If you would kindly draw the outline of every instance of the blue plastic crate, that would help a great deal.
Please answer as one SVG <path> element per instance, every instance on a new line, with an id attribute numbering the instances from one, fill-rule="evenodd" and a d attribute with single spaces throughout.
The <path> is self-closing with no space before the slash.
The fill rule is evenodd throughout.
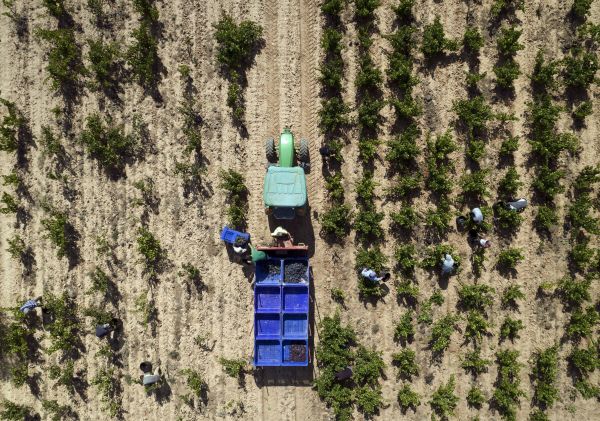
<path id="1" fill-rule="evenodd" d="M 254 362 L 255 366 L 280 366 L 282 361 L 281 342 L 278 340 L 261 340 L 257 339 L 255 343 L 255 351 Z"/>
<path id="2" fill-rule="evenodd" d="M 269 286 L 255 285 L 255 308 L 257 312 L 280 312 L 281 308 L 281 287 L 277 286 Z"/>
<path id="3" fill-rule="evenodd" d="M 282 273 L 283 279 L 283 284 L 298 285 L 305 285 L 309 283 L 310 279 L 310 268 L 308 259 L 303 258 L 290 259 L 288 258 L 283 261 Z M 306 270 L 303 274 L 299 279 L 286 278 L 285 273 L 285 267 L 288 265 L 294 263 L 302 263 L 306 265 Z"/>
<path id="4" fill-rule="evenodd" d="M 289 314 L 285 313 L 283 315 L 283 336 L 287 338 L 301 338 L 306 339 L 308 334 L 308 314 L 304 313 L 293 313 Z"/>
<path id="5" fill-rule="evenodd" d="M 245 239 L 247 243 L 248 242 L 250 241 L 250 234 L 246 233 L 244 233 L 231 229 L 226 226 L 224 226 L 220 234 L 220 238 L 221 240 L 231 244 L 235 244 L 234 243 L 237 237 L 241 237 Z"/>
<path id="6" fill-rule="evenodd" d="M 273 284 L 278 284 L 282 282 L 282 261 L 279 259 L 267 259 L 269 260 L 258 261 L 256 264 L 255 273 L 255 277 L 256 283 L 264 284 L 268 283 Z M 269 274 L 268 267 L 269 264 L 279 266 L 279 273 L 275 274 Z"/>
<path id="7" fill-rule="evenodd" d="M 309 307 L 309 290 L 308 286 L 283 286 L 283 311 L 287 312 L 308 313 Z"/>
<path id="8" fill-rule="evenodd" d="M 281 333 L 281 317 L 280 313 L 257 313 L 255 316 L 255 335 L 260 337 L 261 336 L 273 336 L 280 337 Z"/>
<path id="9" fill-rule="evenodd" d="M 309 349 L 307 340 L 282 340 L 282 366 L 307 366 L 309 358 Z M 294 347 L 296 351 L 294 356 L 293 352 Z"/>

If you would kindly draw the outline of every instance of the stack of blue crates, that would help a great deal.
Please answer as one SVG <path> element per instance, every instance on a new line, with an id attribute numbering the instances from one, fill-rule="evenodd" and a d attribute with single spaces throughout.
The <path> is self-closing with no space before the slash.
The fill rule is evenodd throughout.
<path id="1" fill-rule="evenodd" d="M 307 366 L 309 359 L 308 330 L 309 318 L 309 291 L 310 285 L 309 266 L 307 258 L 270 258 L 266 260 L 257 262 L 255 275 L 254 298 L 255 311 L 254 316 L 254 333 L 255 337 L 254 356 L 254 366 Z M 306 264 L 307 272 L 301 279 L 284 279 L 286 262 L 302 262 Z M 279 266 L 279 272 L 269 271 L 269 267 Z M 292 358 L 292 346 L 296 351 L 296 355 Z"/>

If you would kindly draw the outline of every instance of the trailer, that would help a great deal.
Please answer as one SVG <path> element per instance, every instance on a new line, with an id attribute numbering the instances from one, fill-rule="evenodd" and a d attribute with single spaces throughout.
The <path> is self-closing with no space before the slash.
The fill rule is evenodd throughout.
<path id="1" fill-rule="evenodd" d="M 276 245 L 256 248 L 267 253 L 268 259 L 256 262 L 255 271 L 254 298 L 254 367 L 283 366 L 308 366 L 309 359 L 310 282 L 311 274 L 307 253 L 308 247 L 303 244 L 293 245 L 293 240 L 278 240 Z"/>

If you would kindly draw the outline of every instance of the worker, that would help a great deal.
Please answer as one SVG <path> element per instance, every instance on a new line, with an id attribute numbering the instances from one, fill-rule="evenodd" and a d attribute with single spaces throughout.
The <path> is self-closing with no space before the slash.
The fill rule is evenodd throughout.
<path id="1" fill-rule="evenodd" d="M 361 272 L 361 276 L 368 279 L 374 283 L 378 283 L 384 279 L 384 276 L 382 276 L 378 277 L 377 274 L 374 270 L 366 268 L 363 268 Z"/>
<path id="2" fill-rule="evenodd" d="M 114 328 L 110 323 L 106 323 L 104 324 L 96 325 L 95 330 L 95 334 L 98 338 L 102 338 L 110 334 L 114 329 Z"/>
<path id="3" fill-rule="evenodd" d="M 37 297 L 39 298 L 27 300 L 19 309 L 22 313 L 26 315 L 32 310 L 40 306 L 41 304 L 41 297 Z"/>
<path id="4" fill-rule="evenodd" d="M 278 226 L 271 234 L 271 236 L 275 238 L 288 237 L 290 236 L 290 233 L 282 227 L 280 226 Z"/>
<path id="5" fill-rule="evenodd" d="M 142 382 L 143 386 L 149 386 L 157 383 L 161 380 L 160 371 L 160 365 L 154 371 L 154 373 L 151 372 L 152 366 L 149 362 L 144 362 L 139 365 L 144 372 Z"/>
<path id="6" fill-rule="evenodd" d="M 487 248 L 491 247 L 491 241 L 484 238 L 479 238 L 478 241 L 478 245 L 483 248 Z"/>
<path id="7" fill-rule="evenodd" d="M 327 145 L 325 145 L 320 148 L 319 147 L 319 152 L 322 157 L 324 158 L 328 158 L 331 154 L 331 150 L 329 146 Z"/>
<path id="8" fill-rule="evenodd" d="M 268 256 L 267 255 L 264 251 L 261 251 L 256 249 L 250 244 L 249 243 L 250 251 L 250 256 L 244 259 L 243 262 L 249 265 L 254 264 L 259 261 L 266 260 Z"/>
<path id="9" fill-rule="evenodd" d="M 442 260 L 442 274 L 449 274 L 453 272 L 455 266 L 455 262 L 453 258 L 450 254 L 447 253 Z"/>
<path id="10" fill-rule="evenodd" d="M 524 209 L 528 204 L 527 200 L 523 198 L 520 198 L 515 201 L 509 202 L 506 203 L 508 209 L 513 211 L 522 212 Z"/>
<path id="11" fill-rule="evenodd" d="M 233 249 L 236 254 L 240 255 L 244 255 L 247 251 L 247 242 L 243 237 L 237 236 L 232 246 Z"/>
<path id="12" fill-rule="evenodd" d="M 477 224 L 481 224 L 483 221 L 484 217 L 482 212 L 480 208 L 476 207 L 470 211 L 470 214 L 471 220 Z"/>

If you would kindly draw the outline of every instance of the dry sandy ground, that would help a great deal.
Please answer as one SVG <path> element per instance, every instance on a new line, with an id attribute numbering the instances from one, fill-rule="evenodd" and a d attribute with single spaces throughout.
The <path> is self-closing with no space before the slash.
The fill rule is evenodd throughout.
<path id="1" fill-rule="evenodd" d="M 347 290 L 348 300 L 341 317 L 355 328 L 362 342 L 381 351 L 388 366 L 382 392 L 389 405 L 380 412 L 379 420 L 429 419 L 431 410 L 426 403 L 433 390 L 453 374 L 457 376 L 456 394 L 461 398 L 455 417 L 463 421 L 479 414 L 466 406 L 465 397 L 473 382 L 460 367 L 462 335 L 456 333 L 441 363 L 432 365 L 427 343 L 430 328 L 419 328 L 413 344 L 422 372 L 413 385 L 425 398 L 416 412 L 401 413 L 395 397 L 399 387 L 390 356 L 400 348 L 393 341 L 394 324 L 406 310 L 391 294 L 375 306 L 359 302 L 353 269 L 355 248 L 352 235 L 343 246 L 329 246 L 319 236 L 318 215 L 327 205 L 318 149 L 322 140 L 318 129 L 320 40 L 323 22 L 317 0 L 175 0 L 158 4 L 164 31 L 158 52 L 167 71 L 159 88 L 164 101 L 160 103 L 145 95 L 137 85 L 125 84 L 121 104 L 115 104 L 98 93 L 86 92 L 75 107 L 72 131 L 63 135 L 63 142 L 72 159 L 68 185 L 75 193 L 71 201 L 64 197 L 62 183 L 45 177 L 48 167 L 34 146 L 30 152 L 26 183 L 32 198 L 25 204 L 32 217 L 26 224 L 15 224 L 13 215 L 0 216 L 0 307 L 10 306 L 27 297 L 66 290 L 75 295 L 81 308 L 95 303 L 92 296 L 84 294 L 92 282 L 86 274 L 96 266 L 109 267 L 96 252 L 95 237 L 110 237 L 118 263 L 110 266 L 122 298 L 113 309 L 124 322 L 120 372 L 124 418 L 150 420 L 200 419 L 327 420 L 329 413 L 310 385 L 317 368 L 301 371 L 277 369 L 246 376 L 245 388 L 223 373 L 217 358 L 252 358 L 252 290 L 241 266 L 231 263 L 218 235 L 225 220 L 223 192 L 218 188 L 218 170 L 232 168 L 244 173 L 249 189 L 249 230 L 256 239 L 268 239 L 268 227 L 261 200 L 265 138 L 275 136 L 286 126 L 311 141 L 313 169 L 308 178 L 312 227 L 297 235 L 311 240 L 315 281 L 315 322 L 339 307 L 329 299 L 332 286 Z M 501 291 L 512 282 L 522 285 L 528 297 L 519 309 L 526 328 L 514 345 L 525 365 L 521 377 L 526 393 L 517 419 L 527 419 L 532 392 L 527 361 L 536 349 L 549 346 L 561 338 L 567 318 L 558 300 L 538 301 L 534 296 L 540 282 L 558 279 L 566 272 L 567 234 L 558 229 L 550 241 L 542 241 L 531 227 L 532 211 L 510 245 L 524 249 L 526 258 L 515 279 L 505 279 L 490 267 L 501 247 L 494 247 L 481 281 Z M 0 17 L 0 96 L 14 101 L 29 119 L 34 136 L 39 136 L 42 124 L 57 127 L 51 109 L 63 104 L 46 82 L 44 46 L 32 37 L 18 44 L 7 18 Z M 246 121 L 249 136 L 244 139 L 233 125 L 226 102 L 227 86 L 216 68 L 212 25 L 224 11 L 262 24 L 266 43 L 248 74 Z M 128 167 L 124 178 L 110 182 L 75 142 L 87 115 L 99 109 L 130 126 L 135 112 L 147 123 L 155 152 Z M 182 63 L 190 66 L 204 123 L 202 131 L 208 171 L 204 181 L 210 194 L 194 199 L 184 197 L 181 180 L 174 175 L 175 160 L 183 153 L 182 122 L 176 110 L 184 96 L 177 68 Z M 515 14 L 523 30 L 521 41 L 527 47 L 516 55 L 524 74 L 530 73 L 538 47 L 559 59 L 569 35 L 565 16 L 572 2 L 528 0 L 526 12 Z M 417 99 L 432 95 L 419 122 L 422 130 L 439 134 L 452 126 L 452 101 L 466 96 L 463 73 L 468 64 L 456 58 L 430 72 L 420 65 L 423 57 L 416 57 L 420 83 L 415 92 Z M 148 213 L 148 226 L 167 252 L 171 267 L 158 276 L 158 284 L 150 289 L 143 275 L 135 240 L 143 210 L 131 204 L 138 194 L 132 183 L 151 176 L 160 202 L 157 211 Z M 42 197 L 66 211 L 79 234 L 80 263 L 70 270 L 65 259 L 59 260 L 42 231 Z M 468 2 L 423 0 L 414 8 L 419 28 L 439 14 L 450 37 L 462 37 L 469 7 L 474 7 L 477 27 L 487 28 L 491 0 L 469 6 Z M 525 137 L 525 110 L 531 95 L 527 78 L 522 75 L 516 83 L 516 98 L 511 101 L 495 100 L 490 77 L 496 56 L 495 39 L 485 30 L 486 45 L 481 54 L 481 70 L 488 73 L 483 92 L 498 110 L 514 112 L 521 120 L 511 124 L 512 133 Z M 567 343 L 561 349 L 559 382 L 562 399 L 549 412 L 551 419 L 598 419 L 598 402 L 571 398 L 572 388 L 565 361 L 571 345 Z M 73 405 L 82 420 L 107 420 L 94 386 L 88 387 L 87 396 L 70 395 L 42 374 L 41 397 Z M 147 396 L 139 385 L 126 383 L 125 376 L 137 377 L 140 360 L 160 361 L 171 394 L 161 401 Z M 579 133 L 584 151 L 577 158 L 565 160 L 569 181 L 584 165 L 598 163 L 598 112 Z M 179 369 L 190 368 L 200 371 L 209 384 L 208 406 L 199 411 L 184 405 L 177 396 L 188 392 Z M 114 29 L 103 36 L 126 44 L 137 20 L 128 1 L 114 1 Z M 345 101 L 354 106 L 355 31 L 350 8 L 343 18 L 347 24 Z M 19 264 L 6 253 L 7 239 L 19 232 L 35 253 L 34 273 L 25 277 Z M 347 198 L 352 204 L 354 185 L 361 174 L 355 133 L 350 133 L 343 168 Z M 82 338 L 87 351 L 75 364 L 90 380 L 102 365 L 94 355 L 100 345 L 87 326 Z M 134 309 L 135 298 L 146 291 L 155 302 L 159 316 L 154 330 L 142 326 Z M 76 23 L 80 25 L 79 42 L 98 34 L 82 1 L 67 1 Z M 29 29 L 53 24 L 38 1 L 16 0 L 17 7 L 29 16 Z M 0 397 L 28 404 L 40 411 L 41 405 L 25 386 L 18 390 L 4 380 L 0 385 Z M 208 290 L 201 293 L 188 286 L 176 272 L 187 261 L 199 267 Z M 445 304 L 434 312 L 434 318 L 455 310 L 457 281 L 473 282 L 468 270 L 453 280 L 444 292 Z M 530 147 L 522 141 L 515 162 L 524 180 L 523 195 L 530 193 L 531 170 L 524 166 Z M 391 1 L 384 1 L 377 14 L 380 34 L 392 31 Z M 385 69 L 387 42 L 378 34 L 372 52 L 380 68 Z M 423 298 L 430 295 L 437 283 L 424 272 L 416 273 Z M 501 137 L 492 140 L 483 167 L 495 168 Z M 497 371 L 494 366 L 477 381 L 490 397 Z M 469 252 L 464 237 L 451 233 L 447 239 L 467 258 Z M 483 341 L 484 356 L 491 357 L 499 347 L 497 334 Z M 385 108 L 381 139 L 388 140 L 393 110 Z M 497 301 L 490 314 L 497 330 L 506 313 Z M 200 334 L 215 342 L 212 351 L 201 350 L 193 341 Z M 382 193 L 387 184 L 383 159 L 376 171 Z M 1 154 L 3 174 L 14 165 L 14 157 Z M 394 247 L 394 238 L 388 234 L 385 250 L 391 257 Z M 499 419 L 485 405 L 480 419 Z M 592 21 L 600 19 L 600 3 L 594 3 Z M 457 181 L 465 165 L 457 152 Z M 421 229 L 414 237 L 419 247 L 426 245 Z M 416 201 L 420 209 L 427 208 L 425 193 Z M 387 213 L 395 208 L 393 203 L 377 203 Z M 232 412 L 239 401 L 246 411 L 239 416 Z M 565 198 L 559 195 L 559 209 L 563 215 Z M 43 366 L 56 362 L 56 356 L 49 356 Z M 504 172 L 493 171 L 493 180 L 499 180 Z M 560 127 L 570 128 L 566 116 Z M 593 98 L 599 93 L 596 87 L 589 95 Z M 492 236 L 498 246 L 504 241 Z"/>

